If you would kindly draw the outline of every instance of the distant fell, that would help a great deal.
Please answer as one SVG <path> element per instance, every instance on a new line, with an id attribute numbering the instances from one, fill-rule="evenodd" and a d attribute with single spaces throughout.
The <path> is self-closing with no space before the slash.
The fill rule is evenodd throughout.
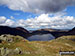
<path id="1" fill-rule="evenodd" d="M 0 35 L 5 34 L 18 35 L 23 37 L 26 38 L 29 36 L 29 32 L 25 29 L 21 27 L 14 27 L 14 28 L 6 26 L 0 26 Z"/>

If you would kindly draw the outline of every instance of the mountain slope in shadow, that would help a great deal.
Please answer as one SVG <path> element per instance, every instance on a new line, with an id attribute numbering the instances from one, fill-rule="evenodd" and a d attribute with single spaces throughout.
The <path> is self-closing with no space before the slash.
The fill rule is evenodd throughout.
<path id="1" fill-rule="evenodd" d="M 0 35 L 4 34 L 17 35 L 21 36 L 25 38 L 27 38 L 29 35 L 29 33 L 26 29 L 19 27 L 14 28 L 6 26 L 0 26 Z"/>

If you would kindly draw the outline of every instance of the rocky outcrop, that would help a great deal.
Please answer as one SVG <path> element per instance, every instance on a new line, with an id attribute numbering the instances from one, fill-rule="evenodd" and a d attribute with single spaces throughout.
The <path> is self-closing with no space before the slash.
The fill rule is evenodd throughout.
<path id="1" fill-rule="evenodd" d="M 0 52 L 1 56 L 7 56 L 13 54 L 11 55 L 15 54 L 13 55 L 18 54 L 22 54 L 22 50 L 19 48 L 13 49 L 9 49 L 5 47 L 1 47 L 3 48 L 0 48 Z"/>
<path id="2" fill-rule="evenodd" d="M 25 38 L 27 38 L 29 36 L 29 32 L 25 29 L 20 27 L 14 28 L 13 28 L 6 26 L 0 26 L 0 35 L 4 34 L 17 35 L 21 36 Z"/>
<path id="3" fill-rule="evenodd" d="M 27 39 L 24 39 L 24 38 L 20 36 L 16 36 L 10 35 L 4 34 L 6 35 L 1 35 L 0 38 L 0 43 L 2 43 L 2 41 L 5 41 L 10 43 L 19 41 L 22 40 L 20 41 L 25 40 Z"/>

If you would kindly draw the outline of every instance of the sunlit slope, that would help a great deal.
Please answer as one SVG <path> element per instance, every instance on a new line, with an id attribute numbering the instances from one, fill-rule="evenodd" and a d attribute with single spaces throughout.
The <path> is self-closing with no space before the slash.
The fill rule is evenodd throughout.
<path id="1" fill-rule="evenodd" d="M 5 52 L 5 49 L 4 49 L 2 54 L 1 50 L 0 53 L 1 55 L 0 56 L 2 56 L 3 54 L 4 52 L 4 55 L 7 54 L 5 55 L 12 56 L 60 56 L 59 52 L 60 50 L 63 51 L 75 51 L 75 43 L 74 39 L 75 41 L 75 36 L 63 36 L 59 38 L 49 41 L 31 41 L 31 42 L 27 40 L 22 38 L 23 37 L 17 36 L 16 36 L 11 37 L 12 35 L 11 36 L 10 34 L 10 38 L 14 38 L 15 37 L 16 41 L 15 39 L 13 42 L 6 41 L 4 40 L 0 43 L 0 47 L 2 51 L 2 48 L 7 48 L 8 52 L 7 51 Z M 73 55 L 67 55 L 70 56 L 75 56 Z M 7 38 L 8 38 L 8 37 L 7 36 Z M 12 50 L 12 51 L 11 52 L 11 50 Z M 64 54 L 64 56 L 65 56 L 65 55 Z"/>

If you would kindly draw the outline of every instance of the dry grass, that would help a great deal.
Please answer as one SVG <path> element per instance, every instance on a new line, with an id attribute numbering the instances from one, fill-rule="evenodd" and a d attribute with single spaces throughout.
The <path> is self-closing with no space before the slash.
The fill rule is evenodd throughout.
<path id="1" fill-rule="evenodd" d="M 5 43 L 0 45 L 0 47 L 4 47 L 2 46 L 9 48 L 9 49 L 13 49 L 17 48 L 17 47 L 22 49 L 23 52 L 28 52 L 23 54 L 19 55 L 21 54 L 15 55 L 10 55 L 13 56 L 60 56 L 59 53 L 60 49 L 62 51 L 75 51 L 75 41 L 69 40 L 71 39 L 75 39 L 75 36 L 63 36 L 59 38 L 54 40 L 48 41 L 30 41 L 32 42 L 28 41 L 23 41 L 21 40 L 16 42 L 16 41 L 13 43 Z M 68 55 L 69 56 L 75 56 L 73 55 Z M 63 56 L 67 56 L 67 55 L 63 55 Z M 9 44 L 11 45 L 8 45 Z"/>

